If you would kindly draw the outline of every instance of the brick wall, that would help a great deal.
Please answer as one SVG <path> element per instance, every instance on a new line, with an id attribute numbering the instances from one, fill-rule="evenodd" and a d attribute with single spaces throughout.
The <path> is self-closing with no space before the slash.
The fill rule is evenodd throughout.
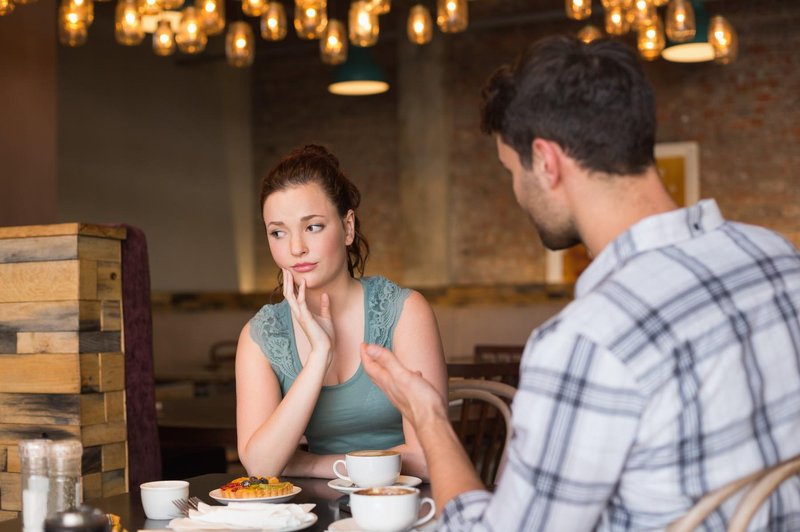
<path id="1" fill-rule="evenodd" d="M 726 217 L 773 228 L 800 246 L 800 68 L 800 2 L 775 0 L 757 3 L 733 0 L 709 3 L 709 12 L 727 15 L 740 35 L 740 59 L 732 65 L 677 65 L 660 60 L 645 66 L 658 96 L 659 142 L 696 141 L 700 144 L 701 197 L 716 197 Z M 546 34 L 577 29 L 581 26 L 560 16 L 521 17 L 523 24 L 480 24 L 481 17 L 494 17 L 475 2 L 474 27 L 460 35 L 444 36 L 437 32 L 434 38 L 448 40 L 444 63 L 446 88 L 451 95 L 451 132 L 446 156 L 450 182 L 448 196 L 450 219 L 448 232 L 449 276 L 452 284 L 534 283 L 544 281 L 544 252 L 527 218 L 516 205 L 506 173 L 497 161 L 493 139 L 483 136 L 477 127 L 480 86 L 498 65 L 512 61 L 525 45 Z M 321 142 L 331 147 L 363 194 L 362 220 L 373 251 L 367 271 L 403 281 L 402 253 L 397 235 L 405 222 L 399 209 L 397 140 L 402 118 L 397 116 L 397 91 L 414 89 L 394 86 L 385 95 L 356 98 L 333 97 L 325 91 L 331 72 L 320 64 L 315 47 L 293 48 L 292 52 L 259 55 L 254 73 L 254 147 L 257 175 L 292 147 L 307 142 Z M 259 288 L 269 289 L 274 285 L 271 260 L 259 227 Z M 374 50 L 392 83 L 397 61 L 393 40 L 387 37 Z"/>

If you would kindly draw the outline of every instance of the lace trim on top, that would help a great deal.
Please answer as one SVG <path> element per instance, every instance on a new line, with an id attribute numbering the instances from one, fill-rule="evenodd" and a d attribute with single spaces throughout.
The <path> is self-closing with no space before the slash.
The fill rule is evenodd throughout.
<path id="1" fill-rule="evenodd" d="M 287 301 L 274 305 L 264 305 L 251 320 L 250 335 L 267 357 L 280 381 L 285 394 L 289 383 L 293 382 L 302 368 L 296 348 L 291 313 Z M 365 325 L 364 340 L 369 343 L 374 343 L 391 349 L 394 330 L 406 299 L 411 291 L 407 289 L 402 288 L 383 277 L 375 276 L 360 279 L 364 290 L 365 316 Z M 354 376 L 358 376 L 361 370 L 360 365 Z"/>

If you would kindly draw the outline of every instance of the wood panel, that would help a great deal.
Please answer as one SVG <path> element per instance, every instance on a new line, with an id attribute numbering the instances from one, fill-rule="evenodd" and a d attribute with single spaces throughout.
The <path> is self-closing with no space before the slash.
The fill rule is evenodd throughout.
<path id="1" fill-rule="evenodd" d="M 127 492 L 127 487 L 126 474 L 124 469 L 118 469 L 120 470 L 104 471 L 102 474 L 103 497 L 106 497 Z"/>
<path id="2" fill-rule="evenodd" d="M 102 445 L 102 471 L 108 471 L 116 469 L 124 469 L 127 465 L 127 445 L 124 443 L 118 443 L 114 444 Z"/>
<path id="3" fill-rule="evenodd" d="M 118 262 L 97 262 L 97 280 L 96 297 L 105 300 L 121 300 L 122 296 L 121 281 L 121 264 Z"/>
<path id="4" fill-rule="evenodd" d="M 21 511 L 21 475 L 18 473 L 0 473 L 0 503 L 4 511 Z"/>
<path id="5" fill-rule="evenodd" d="M 16 353 L 16 334 L 12 332 L 0 332 L 0 354 L 7 354 Z"/>
<path id="6" fill-rule="evenodd" d="M 80 400 L 80 412 L 79 421 L 81 425 L 92 425 L 104 423 L 107 421 L 106 417 L 105 394 L 99 393 L 91 393 L 89 394 L 82 394 L 79 396 Z"/>
<path id="7" fill-rule="evenodd" d="M 73 300 L 79 299 L 79 278 L 82 274 L 78 260 L 0 264 L 0 279 L 5 280 L 0 285 L 0 303 L 15 302 L 50 301 Z M 94 299 L 94 297 L 88 297 L 84 299 Z"/>
<path id="8" fill-rule="evenodd" d="M 103 496 L 102 477 L 102 472 L 92 473 L 82 475 L 83 493 L 84 499 L 87 500 L 100 498 Z"/>
<path id="9" fill-rule="evenodd" d="M 119 331 L 88 331 L 79 333 L 79 352 L 84 353 L 111 352 L 122 351 L 121 340 L 121 336 Z"/>
<path id="10" fill-rule="evenodd" d="M 48 425 L 40 424 L 36 425 L 18 424 L 0 424 L 0 444 L 7 445 L 14 445 L 18 444 L 19 440 L 39 438 L 59 439 L 80 438 L 80 426 L 58 425 Z"/>
<path id="11" fill-rule="evenodd" d="M 50 394 L 0 393 L 0 423 L 55 425 L 80 425 L 80 396 L 75 394 Z"/>
<path id="12" fill-rule="evenodd" d="M 5 521 L 18 518 L 19 514 L 15 511 L 10 511 L 0 510 L 0 521 Z"/>
<path id="13" fill-rule="evenodd" d="M 12 393 L 80 393 L 79 354 L 50 354 L 46 355 L 28 354 L 14 355 L 9 354 L 0 356 L 0 391 Z"/>
<path id="14" fill-rule="evenodd" d="M 79 302 L 75 300 L 67 301 L 26 302 L 0 303 L 0 333 L 9 332 L 36 332 L 90 330 L 99 330 L 100 314 L 100 306 L 98 302 Z"/>
<path id="15" fill-rule="evenodd" d="M 102 302 L 101 312 L 100 329 L 103 331 L 121 331 L 122 327 L 122 321 L 121 300 L 107 300 Z"/>
<path id="16" fill-rule="evenodd" d="M 21 467 L 19 451 L 18 445 L 10 445 L 5 448 L 6 454 L 6 462 L 4 470 L 7 472 L 16 473 L 21 473 Z"/>
<path id="17" fill-rule="evenodd" d="M 83 449 L 81 471 L 84 476 L 88 474 L 99 473 L 102 471 L 102 446 L 95 446 L 93 447 L 87 447 Z"/>
<path id="18" fill-rule="evenodd" d="M 84 426 L 82 429 L 81 438 L 82 444 L 86 447 L 111 443 L 116 443 L 125 442 L 127 435 L 127 428 L 125 422 L 110 422 L 108 423 Z"/>
<path id="19" fill-rule="evenodd" d="M 126 238 L 126 229 L 121 227 L 103 226 L 91 224 L 75 223 L 64 223 L 60 224 L 36 225 L 8 227 L 0 227 L 0 238 L 33 238 L 47 236 L 75 235 L 77 234 L 122 240 Z"/>
<path id="20" fill-rule="evenodd" d="M 125 393 L 122 391 L 112 391 L 104 394 L 105 416 L 105 420 L 109 422 L 120 421 L 124 421 L 126 418 Z"/>
<path id="21" fill-rule="evenodd" d="M 121 262 L 121 248 L 118 241 L 105 238 L 100 238 L 89 236 L 81 236 L 77 236 L 77 248 L 78 254 L 81 258 L 98 261 Z"/>
<path id="22" fill-rule="evenodd" d="M 17 334 L 17 352 L 21 354 L 28 353 L 75 353 L 79 352 L 79 332 L 21 332 Z"/>
<path id="23" fill-rule="evenodd" d="M 60 260 L 70 260 L 78 258 L 78 237 L 74 235 L 67 236 L 41 237 L 18 239 L 6 239 L 0 240 L 0 263 L 34 262 Z"/>
<path id="24" fill-rule="evenodd" d="M 124 389 L 124 355 L 120 352 L 116 353 L 99 353 L 81 354 L 80 357 L 81 388 L 85 393 L 111 391 Z"/>

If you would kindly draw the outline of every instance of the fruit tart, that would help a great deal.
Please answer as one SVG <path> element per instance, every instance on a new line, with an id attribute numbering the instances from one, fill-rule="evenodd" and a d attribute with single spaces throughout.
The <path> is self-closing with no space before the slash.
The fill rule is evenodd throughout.
<path id="1" fill-rule="evenodd" d="M 286 481 L 282 481 L 277 477 L 240 477 L 220 487 L 221 495 L 226 498 L 238 499 L 257 498 L 262 498 L 283 495 L 290 495 L 293 491 L 293 483 Z"/>

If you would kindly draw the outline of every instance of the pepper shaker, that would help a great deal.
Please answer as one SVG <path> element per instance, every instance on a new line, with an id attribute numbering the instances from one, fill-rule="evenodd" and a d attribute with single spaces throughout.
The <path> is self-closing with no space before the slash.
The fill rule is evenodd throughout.
<path id="1" fill-rule="evenodd" d="M 60 512 L 76 509 L 82 503 L 82 487 L 81 476 L 82 446 L 80 441 L 76 440 L 53 441 L 50 446 L 48 457 L 49 483 L 47 511 L 47 516 L 51 517 Z"/>
<path id="2" fill-rule="evenodd" d="M 47 515 L 48 495 L 48 452 L 51 441 L 46 439 L 21 440 L 18 445 L 20 458 L 22 493 L 22 519 L 24 532 L 41 532 Z"/>

